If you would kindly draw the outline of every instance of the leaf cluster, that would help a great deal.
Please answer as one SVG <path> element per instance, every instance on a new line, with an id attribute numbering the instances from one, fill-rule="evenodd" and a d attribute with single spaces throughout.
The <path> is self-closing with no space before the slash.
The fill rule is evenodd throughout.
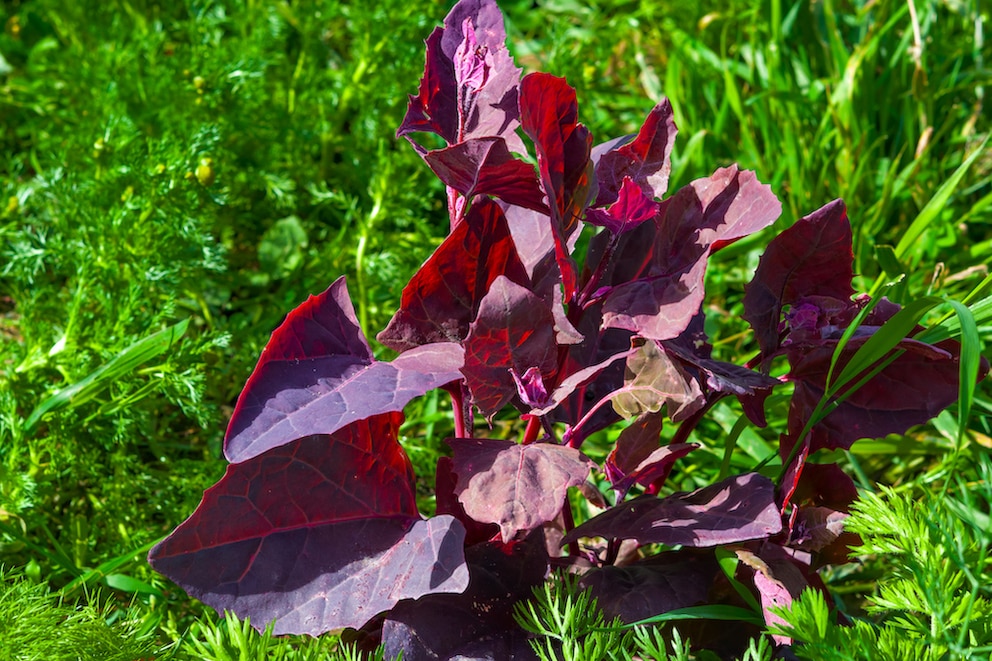
<path id="1" fill-rule="evenodd" d="M 563 79 L 539 72 L 523 76 L 506 47 L 503 16 L 493 0 L 462 0 L 428 38 L 425 74 L 398 130 L 446 187 L 450 232 L 403 290 L 400 306 L 377 340 L 400 354 L 390 362 L 375 357 L 343 277 L 293 310 L 272 335 L 238 401 L 223 444 L 230 467 L 190 517 L 148 554 L 153 566 L 207 604 L 275 625 L 275 633 L 319 634 L 348 627 L 384 644 L 387 656 L 528 655 L 533 630 L 546 628 L 534 610 L 524 614 L 530 634 L 506 614 L 558 565 L 577 571 L 609 618 L 628 623 L 691 613 L 696 606 L 735 622 L 735 626 L 693 637 L 698 645 L 741 653 L 755 626 L 778 622 L 773 607 L 789 604 L 806 586 L 822 587 L 817 570 L 843 558 L 854 537 L 843 525 L 855 493 L 853 481 L 823 454 L 859 440 L 899 434 L 937 415 L 988 373 L 988 363 L 950 337 L 931 342 L 918 322 L 941 300 L 927 297 L 903 306 L 884 298 L 885 282 L 855 297 L 852 229 L 843 202 L 835 200 L 800 219 L 769 242 L 744 293 L 742 318 L 750 325 L 761 353 L 743 364 L 714 359 L 704 323 L 705 274 L 710 256 L 775 223 L 782 205 L 754 173 L 727 166 L 669 193 L 676 126 L 671 102 L 663 99 L 651 109 L 637 133 L 597 143 L 579 120 L 576 93 Z M 746 470 L 687 493 L 664 491 L 674 463 L 702 445 L 689 439 L 710 410 L 722 400 L 737 400 L 745 420 L 766 426 L 765 401 L 786 381 L 793 387 L 777 449 Z M 425 520 L 418 509 L 413 466 L 399 441 L 404 406 L 438 387 L 451 395 L 454 435 L 436 469 L 436 515 Z M 613 644 L 586 629 L 568 643 L 557 633 L 548 645 L 581 645 L 568 654 L 605 655 Z M 590 435 L 615 425 L 621 429 L 607 457 L 598 463 L 580 451 Z M 518 439 L 486 437 L 482 425 L 519 414 Z M 583 521 L 573 511 L 569 490 L 581 493 Z M 587 480 L 592 470 L 601 476 L 608 495 Z M 677 431 L 662 444 L 661 429 L 672 423 Z M 971 311 L 957 304 L 963 329 Z"/>

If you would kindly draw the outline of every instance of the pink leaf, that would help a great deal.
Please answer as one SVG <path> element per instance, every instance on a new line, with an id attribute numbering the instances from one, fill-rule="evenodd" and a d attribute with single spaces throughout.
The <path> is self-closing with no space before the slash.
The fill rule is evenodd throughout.
<path id="1" fill-rule="evenodd" d="M 598 209 L 588 209 L 586 220 L 593 224 L 604 227 L 614 234 L 620 234 L 636 227 L 642 223 L 653 218 L 658 211 L 658 204 L 651 200 L 637 185 L 631 178 L 625 177 L 621 186 L 618 199 L 605 211 Z"/>
<path id="2" fill-rule="evenodd" d="M 508 441 L 480 439 L 454 439 L 450 444 L 453 449 L 454 470 L 458 477 L 457 492 L 467 514 L 477 521 L 498 524 L 504 541 L 512 540 L 519 531 L 532 530 L 553 519 L 560 512 L 565 501 L 567 487 L 583 484 L 595 464 L 577 450 L 563 446 L 541 443 L 521 445 Z"/>
<path id="3" fill-rule="evenodd" d="M 642 544 L 657 543 L 695 547 L 709 547 L 769 537 L 782 529 L 781 518 L 774 499 L 774 486 L 771 481 L 757 473 L 750 473 L 729 478 L 721 482 L 690 493 L 661 498 L 651 495 L 644 495 L 617 506 L 575 528 L 565 537 L 564 542 L 568 543 L 584 537 L 602 537 L 608 539 L 635 539 Z"/>
<path id="4" fill-rule="evenodd" d="M 612 203 L 617 199 L 623 181 L 628 178 L 638 185 L 648 199 L 661 198 L 667 190 L 671 167 L 670 156 L 677 131 L 670 102 L 666 99 L 652 109 L 634 140 L 603 154 L 596 166 L 596 175 L 599 186 L 596 207 Z"/>

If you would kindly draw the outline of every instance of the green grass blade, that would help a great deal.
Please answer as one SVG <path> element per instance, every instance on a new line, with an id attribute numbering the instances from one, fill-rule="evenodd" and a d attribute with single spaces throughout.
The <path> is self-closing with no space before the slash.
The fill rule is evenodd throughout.
<path id="1" fill-rule="evenodd" d="M 961 343 L 958 409 L 958 448 L 962 447 L 962 442 L 966 431 L 966 427 L 971 411 L 976 387 L 981 356 L 982 343 L 974 316 L 968 307 L 957 301 L 947 301 L 955 310 L 961 329 Z"/>
<path id="2" fill-rule="evenodd" d="M 895 249 L 896 257 L 904 261 L 912 247 L 916 246 L 920 238 L 927 230 L 938 215 L 946 206 L 952 195 L 971 166 L 981 155 L 986 153 L 985 147 L 988 142 L 987 137 L 957 169 L 924 207 L 905 233 Z"/>
<path id="3" fill-rule="evenodd" d="M 701 619 L 746 622 L 761 626 L 765 624 L 762 616 L 749 609 L 724 605 L 703 605 L 676 609 L 663 613 L 629 624 L 624 625 L 624 628 L 631 628 L 642 625 L 676 621 Z"/>
<path id="4" fill-rule="evenodd" d="M 835 393 L 859 374 L 881 359 L 906 338 L 925 314 L 942 302 L 938 297 L 925 297 L 913 301 L 884 323 L 857 351 L 838 376 L 836 382 L 832 384 L 830 390 Z"/>
<path id="5" fill-rule="evenodd" d="M 69 406 L 76 406 L 94 397 L 111 383 L 132 371 L 140 365 L 161 355 L 174 345 L 184 334 L 189 323 L 187 319 L 135 342 L 108 362 L 78 382 L 59 391 L 41 402 L 30 415 L 24 425 L 24 431 L 29 433 L 45 414 Z"/>
<path id="6" fill-rule="evenodd" d="M 739 563 L 739 559 L 736 553 L 724 547 L 717 547 L 715 551 L 715 555 L 721 569 L 733 588 L 750 607 L 756 613 L 760 614 L 762 611 L 760 605 L 751 592 L 741 582 L 736 579 L 736 570 Z"/>

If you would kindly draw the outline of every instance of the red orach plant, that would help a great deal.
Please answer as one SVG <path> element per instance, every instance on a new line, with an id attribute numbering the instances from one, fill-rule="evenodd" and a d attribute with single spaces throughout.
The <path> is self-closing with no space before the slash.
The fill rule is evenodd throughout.
<path id="1" fill-rule="evenodd" d="M 715 558 L 718 547 L 738 554 L 738 575 L 764 607 L 788 603 L 804 586 L 822 587 L 816 573 L 821 564 L 845 560 L 844 511 L 855 496 L 854 484 L 835 464 L 809 463 L 810 453 L 906 430 L 933 417 L 957 398 L 960 350 L 953 340 L 931 345 L 907 336 L 892 347 L 880 370 L 856 389 L 828 390 L 828 378 L 841 370 L 900 306 L 853 295 L 851 228 L 842 201 L 831 202 L 779 234 L 768 246 L 742 301 L 761 353 L 743 366 L 714 359 L 703 327 L 704 275 L 710 254 L 775 222 L 781 203 L 751 172 L 725 167 L 668 195 L 675 126 L 667 100 L 651 109 L 638 133 L 597 145 L 578 117 L 575 91 L 563 79 L 539 72 L 523 76 L 506 49 L 502 15 L 493 0 L 462 0 L 428 39 L 425 75 L 399 130 L 447 187 L 451 233 L 405 287 L 400 308 L 377 340 L 400 353 L 392 362 L 376 361 L 360 327 L 342 278 L 292 312 L 272 336 L 237 403 L 223 447 L 230 466 L 190 518 L 150 552 L 150 563 L 198 599 L 284 633 L 319 633 L 359 628 L 403 658 L 530 658 L 527 636 L 513 621 L 512 607 L 560 566 L 579 572 L 607 615 L 632 622 L 676 608 L 739 600 Z M 659 496 L 674 463 L 700 446 L 690 434 L 718 401 L 733 396 L 754 425 L 765 426 L 764 401 L 784 381 L 794 384 L 787 427 L 780 440 L 781 468 L 734 475 L 698 491 Z M 436 468 L 437 515 L 425 520 L 416 507 L 413 468 L 397 438 L 405 404 L 437 387 L 449 392 L 453 403 L 455 435 Z M 487 439 L 474 414 L 490 420 L 509 406 L 528 422 L 518 441 Z M 588 436 L 611 425 L 623 427 L 607 460 L 599 466 L 580 451 Z M 574 487 L 603 512 L 576 527 L 566 492 Z M 791 368 L 784 377 L 769 377 L 770 361 L 783 355 Z M 447 146 L 430 150 L 414 137 L 425 132 L 439 135 Z M 605 476 L 613 496 L 602 495 L 589 481 L 591 470 Z M 659 443 L 664 420 L 679 426 L 666 444 Z"/>

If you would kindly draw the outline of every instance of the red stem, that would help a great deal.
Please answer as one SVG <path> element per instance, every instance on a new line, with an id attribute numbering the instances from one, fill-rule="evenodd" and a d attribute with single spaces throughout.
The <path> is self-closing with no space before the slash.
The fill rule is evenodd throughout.
<path id="1" fill-rule="evenodd" d="M 566 494 L 566 496 L 562 511 L 565 534 L 568 534 L 575 526 L 570 503 Z M 573 541 L 569 543 L 569 554 L 572 556 L 578 556 L 580 552 L 579 546 L 577 541 Z"/>
<path id="2" fill-rule="evenodd" d="M 456 438 L 468 438 L 469 436 L 465 423 L 465 412 L 463 404 L 463 396 L 460 382 L 457 382 L 443 387 L 451 396 L 454 422 L 454 434 Z"/>
<path id="3" fill-rule="evenodd" d="M 542 426 L 541 418 L 538 416 L 531 416 L 528 421 L 528 423 L 524 433 L 524 437 L 522 441 L 523 446 L 533 443 L 538 439 Z"/>

